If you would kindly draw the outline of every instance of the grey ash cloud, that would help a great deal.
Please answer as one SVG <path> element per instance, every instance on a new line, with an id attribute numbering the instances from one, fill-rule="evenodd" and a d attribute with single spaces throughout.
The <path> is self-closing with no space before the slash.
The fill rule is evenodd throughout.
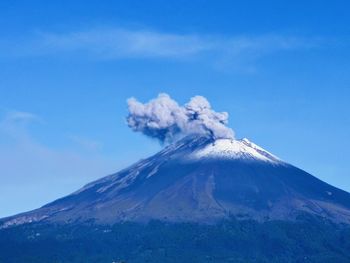
<path id="1" fill-rule="evenodd" d="M 127 101 L 129 113 L 127 117 L 127 124 L 134 132 L 140 132 L 149 137 L 158 139 L 161 143 L 168 143 L 181 138 L 187 135 L 194 134 L 209 136 L 216 138 L 234 138 L 234 133 L 232 129 L 227 126 L 229 116 L 227 112 L 215 112 L 206 98 L 201 96 L 192 97 L 189 102 L 182 106 L 180 105 L 167 94 L 163 93 L 146 103 L 139 102 L 136 98 L 131 98 Z"/>

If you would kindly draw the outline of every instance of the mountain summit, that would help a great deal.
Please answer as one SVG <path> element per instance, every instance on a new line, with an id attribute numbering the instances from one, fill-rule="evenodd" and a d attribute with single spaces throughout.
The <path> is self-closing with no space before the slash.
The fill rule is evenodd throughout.
<path id="1" fill-rule="evenodd" d="M 110 175 L 88 184 L 81 189 L 65 197 L 48 204 L 36 210 L 3 219 L 0 224 L 2 228 L 33 222 L 62 223 L 76 223 L 93 222 L 99 224 L 111 224 L 124 221 L 145 222 L 155 219 L 173 222 L 188 222 L 211 223 L 226 218 L 232 217 L 262 221 L 277 219 L 292 220 L 302 213 L 317 215 L 335 222 L 350 223 L 350 194 L 334 187 L 287 163 L 248 140 L 220 139 L 215 140 L 209 137 L 197 136 L 189 136 L 168 146 L 158 153 L 131 166 L 115 174 Z"/>

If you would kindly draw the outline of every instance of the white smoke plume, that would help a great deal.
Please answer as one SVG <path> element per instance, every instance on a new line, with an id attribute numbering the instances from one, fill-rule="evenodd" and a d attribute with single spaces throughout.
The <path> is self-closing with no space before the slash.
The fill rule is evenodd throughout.
<path id="1" fill-rule="evenodd" d="M 194 134 L 210 136 L 215 139 L 222 138 L 234 138 L 234 131 L 227 126 L 228 122 L 228 112 L 215 112 L 206 98 L 201 96 L 195 96 L 185 105 L 181 106 L 167 94 L 163 93 L 156 98 L 146 103 L 142 103 L 133 98 L 127 99 L 129 114 L 127 118 L 127 122 L 129 127 L 136 132 L 140 132 L 150 137 L 158 139 L 161 143 L 166 143 L 174 141 L 188 135 Z"/>

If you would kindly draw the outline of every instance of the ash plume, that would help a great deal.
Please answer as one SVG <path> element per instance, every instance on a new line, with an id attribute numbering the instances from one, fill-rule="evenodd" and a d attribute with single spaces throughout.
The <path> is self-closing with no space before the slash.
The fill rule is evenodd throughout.
<path id="1" fill-rule="evenodd" d="M 127 117 L 127 124 L 133 131 L 140 132 L 149 137 L 158 139 L 162 143 L 169 143 L 177 140 L 187 135 L 195 134 L 209 136 L 215 139 L 222 138 L 234 138 L 234 133 L 232 129 L 227 126 L 229 117 L 227 112 L 215 112 L 206 98 L 201 96 L 196 96 L 190 99 L 190 101 L 183 106 L 181 106 L 167 94 L 161 92 L 158 97 L 146 103 L 142 103 L 134 98 L 127 99 L 128 109 L 129 113 Z"/>

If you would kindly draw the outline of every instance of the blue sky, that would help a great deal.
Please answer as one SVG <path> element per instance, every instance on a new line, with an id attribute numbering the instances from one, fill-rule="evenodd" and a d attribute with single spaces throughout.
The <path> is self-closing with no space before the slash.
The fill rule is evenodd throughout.
<path id="1" fill-rule="evenodd" d="M 350 191 L 350 141 L 348 137 L 350 133 L 350 31 L 349 2 L 345 1 L 242 1 L 181 1 L 71 1 L 0 1 L 0 11 L 0 217 L 35 208 L 75 190 L 90 181 L 115 171 L 160 149 L 158 143 L 133 132 L 125 125 L 126 99 L 133 96 L 142 101 L 148 101 L 162 92 L 168 93 L 182 105 L 195 95 L 205 96 L 216 111 L 228 111 L 230 124 L 239 138 L 246 137 L 285 160 L 340 188 Z"/>

